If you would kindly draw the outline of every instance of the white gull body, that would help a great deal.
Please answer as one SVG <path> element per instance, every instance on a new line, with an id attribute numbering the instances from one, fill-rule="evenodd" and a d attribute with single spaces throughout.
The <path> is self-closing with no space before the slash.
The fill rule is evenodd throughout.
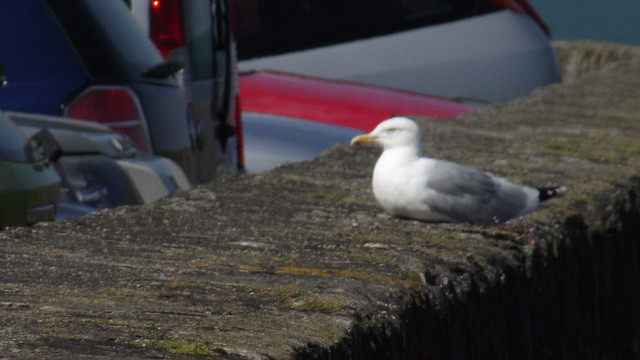
<path id="1" fill-rule="evenodd" d="M 375 166 L 372 182 L 374 196 L 383 209 L 391 215 L 431 222 L 454 222 L 487 223 L 503 222 L 526 214 L 536 209 L 541 201 L 556 195 L 562 189 L 558 188 L 540 189 L 515 184 L 489 173 L 470 167 L 442 160 L 421 157 L 421 136 L 418 124 L 407 118 L 397 117 L 386 120 L 378 125 L 371 133 L 355 137 L 352 141 L 353 145 L 373 143 L 383 146 L 383 152 Z"/>

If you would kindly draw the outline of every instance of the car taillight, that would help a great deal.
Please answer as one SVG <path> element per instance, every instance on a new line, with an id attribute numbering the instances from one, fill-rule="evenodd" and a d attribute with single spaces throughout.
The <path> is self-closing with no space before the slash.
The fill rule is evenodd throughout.
<path id="1" fill-rule="evenodd" d="M 182 19 L 181 0 L 150 0 L 150 37 L 162 55 L 166 58 L 172 50 L 185 45 L 185 39 L 183 29 Z"/>
<path id="2" fill-rule="evenodd" d="M 238 94 L 235 99 L 235 105 L 233 110 L 233 114 L 234 124 L 236 135 L 237 167 L 240 171 L 244 170 L 244 148 L 243 139 L 242 116 L 241 105 L 240 101 L 240 97 Z"/>
<path id="3" fill-rule="evenodd" d="M 527 0 L 485 0 L 485 1 L 504 8 L 509 9 L 514 11 L 528 16 L 534 20 L 543 30 L 546 34 L 550 36 L 551 32 L 548 25 L 537 11 L 529 4 Z"/>
<path id="4" fill-rule="evenodd" d="M 143 112 L 137 97 L 129 88 L 123 87 L 100 86 L 89 88 L 82 93 L 65 107 L 64 116 L 71 118 L 92 121 L 107 126 L 116 132 L 129 136 L 140 152 L 152 153 L 151 143 Z"/>

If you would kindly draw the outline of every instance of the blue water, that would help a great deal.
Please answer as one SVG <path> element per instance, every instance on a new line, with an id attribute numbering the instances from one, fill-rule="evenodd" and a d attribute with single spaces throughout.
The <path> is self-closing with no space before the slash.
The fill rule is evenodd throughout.
<path id="1" fill-rule="evenodd" d="M 539 12 L 552 29 L 552 36 L 554 40 L 591 40 L 622 43 L 633 45 L 640 45 L 640 0 L 529 0 L 532 6 Z"/>

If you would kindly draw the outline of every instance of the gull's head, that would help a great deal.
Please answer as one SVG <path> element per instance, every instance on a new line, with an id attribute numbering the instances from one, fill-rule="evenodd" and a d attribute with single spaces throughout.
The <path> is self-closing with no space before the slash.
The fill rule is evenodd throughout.
<path id="1" fill-rule="evenodd" d="M 379 145 L 385 150 L 403 146 L 410 146 L 418 149 L 420 146 L 420 130 L 417 124 L 413 121 L 404 117 L 394 117 L 380 123 L 372 132 L 357 136 L 351 140 L 351 145 L 363 145 L 371 143 Z"/>

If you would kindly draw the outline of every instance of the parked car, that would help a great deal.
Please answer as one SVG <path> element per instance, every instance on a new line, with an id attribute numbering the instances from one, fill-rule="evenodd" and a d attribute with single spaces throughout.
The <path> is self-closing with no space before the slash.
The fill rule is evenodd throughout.
<path id="1" fill-rule="evenodd" d="M 356 135 L 373 129 L 377 124 L 390 117 L 400 115 L 447 119 L 477 110 L 476 106 L 416 93 L 382 87 L 275 72 L 254 72 L 241 74 L 240 81 L 241 97 L 243 101 L 243 119 L 246 163 L 247 171 L 254 172 L 265 171 L 285 162 L 292 162 L 312 159 L 322 151 L 338 143 L 347 143 Z"/>
<path id="2" fill-rule="evenodd" d="M 41 146 L 61 179 L 59 220 L 73 216 L 79 216 L 102 209 L 125 205 L 138 205 L 149 204 L 177 191 L 191 189 L 191 184 L 182 170 L 177 164 L 169 159 L 147 154 L 140 154 L 129 139 L 123 135 L 115 133 L 106 126 L 90 122 L 37 114 L 6 112 L 6 116 L 19 126 L 20 131 L 27 136 L 33 136 L 45 129 L 49 136 L 41 141 Z"/>
<path id="3" fill-rule="evenodd" d="M 227 0 L 163 0 L 159 1 L 139 0 L 125 0 L 131 9 L 133 15 L 167 61 L 183 64 L 185 69 L 178 73 L 179 79 L 185 90 L 193 118 L 196 143 L 203 155 L 197 158 L 197 162 L 207 162 L 212 157 L 218 157 L 218 165 L 224 165 L 220 170 L 225 171 L 242 169 L 242 148 L 237 139 L 241 137 L 241 118 L 239 112 L 234 112 L 238 93 L 235 48 Z M 206 174 L 200 181 L 212 179 L 214 174 Z"/>
<path id="4" fill-rule="evenodd" d="M 237 10 L 234 18 L 237 31 L 239 66 L 241 72 L 268 69 L 331 79 L 337 79 L 401 89 L 479 104 L 502 102 L 527 94 L 537 87 L 557 81 L 559 77 L 555 57 L 550 43 L 548 27 L 526 0 L 357 0 L 349 1 L 327 0 L 231 0 Z"/>
<path id="5" fill-rule="evenodd" d="M 23 135 L 5 115 L 0 112 L 0 230 L 10 226 L 22 226 L 31 225 L 41 221 L 49 221 L 55 219 L 58 209 L 58 197 L 60 186 L 60 178 L 40 149 L 38 136 L 30 139 Z"/>
<path id="6" fill-rule="evenodd" d="M 208 181 L 215 173 L 219 157 L 204 150 L 203 144 L 213 143 L 217 140 L 211 133 L 200 132 L 201 138 L 197 140 L 197 120 L 193 120 L 183 92 L 174 74 L 180 70 L 180 65 L 163 59 L 151 41 L 142 31 L 125 4 L 120 1 L 88 0 L 67 1 L 53 0 L 0 0 L 0 42 L 3 50 L 0 54 L 0 62 L 6 70 L 8 84 L 1 90 L 0 109 L 60 116 L 97 122 L 129 137 L 141 152 L 167 157 L 179 164 L 192 181 Z M 227 139 L 232 135 L 227 132 L 217 139 Z"/>

